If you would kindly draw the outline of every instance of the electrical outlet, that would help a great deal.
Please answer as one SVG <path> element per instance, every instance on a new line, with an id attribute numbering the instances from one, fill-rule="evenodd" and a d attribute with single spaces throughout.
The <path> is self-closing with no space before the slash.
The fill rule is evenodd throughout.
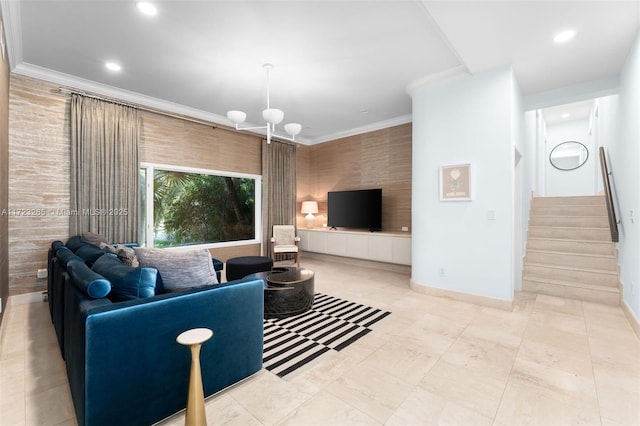
<path id="1" fill-rule="evenodd" d="M 442 267 L 439 269 L 439 273 L 441 277 L 445 277 L 446 276 L 445 269 L 446 268 Z"/>
<path id="2" fill-rule="evenodd" d="M 38 269 L 37 272 L 37 278 L 47 278 L 47 274 L 48 275 L 47 269 Z"/>
<path id="3" fill-rule="evenodd" d="M 402 226 L 401 229 L 403 232 L 408 232 L 409 228 L 406 226 Z"/>

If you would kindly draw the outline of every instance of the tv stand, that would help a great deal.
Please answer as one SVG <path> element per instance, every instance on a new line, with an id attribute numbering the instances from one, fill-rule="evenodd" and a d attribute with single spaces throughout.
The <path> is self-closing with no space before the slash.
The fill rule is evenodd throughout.
<path id="1" fill-rule="evenodd" d="M 314 229 L 298 229 L 297 233 L 300 238 L 300 249 L 304 251 L 360 259 L 403 265 L 411 265 L 411 235 L 407 233 L 391 233 L 381 232 L 333 230 L 328 228 L 316 228 Z"/>

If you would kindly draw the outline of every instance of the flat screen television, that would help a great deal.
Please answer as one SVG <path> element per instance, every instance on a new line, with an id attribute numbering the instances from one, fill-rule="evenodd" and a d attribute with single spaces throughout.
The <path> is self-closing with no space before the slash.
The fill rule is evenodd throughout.
<path id="1" fill-rule="evenodd" d="M 336 191 L 328 192 L 328 211 L 327 226 L 334 228 L 341 227 L 367 229 L 371 231 L 381 231 L 382 227 L 382 189 L 368 189 L 364 190 Z"/>

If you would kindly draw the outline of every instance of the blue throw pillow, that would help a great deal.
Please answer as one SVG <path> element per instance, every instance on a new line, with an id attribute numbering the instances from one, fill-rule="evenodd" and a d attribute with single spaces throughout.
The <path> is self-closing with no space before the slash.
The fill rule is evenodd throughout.
<path id="1" fill-rule="evenodd" d="M 72 262 L 79 262 L 84 263 L 83 259 L 76 255 L 70 250 L 67 247 L 63 246 L 56 250 L 56 256 L 58 259 L 65 267 Z"/>
<path id="2" fill-rule="evenodd" d="M 79 247 L 75 252 L 76 255 L 80 257 L 90 266 L 99 258 L 106 253 L 98 247 L 91 244 L 86 244 L 86 245 Z"/>
<path id="3" fill-rule="evenodd" d="M 85 294 L 94 299 L 105 297 L 111 290 L 111 284 L 105 278 L 88 268 L 84 263 L 78 261 L 68 263 L 67 268 L 69 275 L 72 279 L 73 284 Z"/>
<path id="4" fill-rule="evenodd" d="M 111 282 L 111 291 L 107 297 L 114 302 L 154 296 L 157 274 L 157 269 L 141 267 L 136 268 L 125 265 L 115 255 L 106 254 L 96 260 L 92 268 L 93 271 L 103 276 Z"/>

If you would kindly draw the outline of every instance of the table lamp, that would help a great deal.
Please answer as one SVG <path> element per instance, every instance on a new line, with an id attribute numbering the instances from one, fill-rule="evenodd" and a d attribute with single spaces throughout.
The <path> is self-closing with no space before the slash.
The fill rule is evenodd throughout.
<path id="1" fill-rule="evenodd" d="M 310 229 L 314 227 L 315 218 L 313 215 L 318 213 L 318 205 L 316 201 L 303 201 L 301 211 L 302 214 L 306 214 L 305 219 L 306 227 Z"/>

